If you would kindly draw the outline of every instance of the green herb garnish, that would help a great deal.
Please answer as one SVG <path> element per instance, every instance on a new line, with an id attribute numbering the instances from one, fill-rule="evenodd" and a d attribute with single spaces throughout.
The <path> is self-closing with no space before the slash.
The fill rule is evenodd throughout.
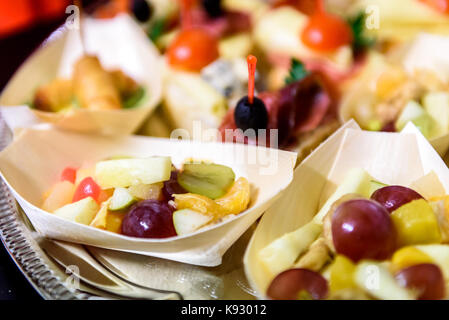
<path id="1" fill-rule="evenodd" d="M 126 109 L 130 109 L 136 107 L 144 96 L 145 94 L 145 89 L 141 87 L 137 90 L 137 91 L 127 98 L 123 103 L 123 108 Z"/>
<path id="2" fill-rule="evenodd" d="M 303 63 L 300 61 L 292 57 L 291 61 L 291 65 L 288 77 L 284 80 L 287 85 L 300 80 L 307 76 L 309 73 L 305 68 Z"/>
<path id="3" fill-rule="evenodd" d="M 348 22 L 352 30 L 354 38 L 352 44 L 354 52 L 358 52 L 370 47 L 375 43 L 375 39 L 366 36 L 365 31 L 366 31 L 365 27 L 366 17 L 365 13 L 361 12 L 354 17 L 349 19 Z"/>
<path id="4" fill-rule="evenodd" d="M 159 19 L 154 22 L 148 31 L 148 37 L 154 42 L 156 42 L 162 35 L 165 29 L 165 22 L 163 19 Z"/>

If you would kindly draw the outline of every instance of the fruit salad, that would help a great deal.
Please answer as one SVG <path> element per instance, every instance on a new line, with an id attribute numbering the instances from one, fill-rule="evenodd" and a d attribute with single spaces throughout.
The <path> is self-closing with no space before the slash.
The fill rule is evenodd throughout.
<path id="1" fill-rule="evenodd" d="M 226 166 L 214 163 L 190 161 L 183 164 L 180 170 L 174 167 L 170 157 L 128 158 L 117 157 L 98 162 L 93 166 L 87 166 L 79 168 L 67 167 L 61 172 L 59 181 L 45 194 L 42 209 L 64 219 L 127 236 L 143 238 L 168 238 L 193 233 L 199 229 L 225 220 L 246 210 L 250 201 L 250 184 L 244 176 L 237 179 L 233 170 Z"/>
<path id="2" fill-rule="evenodd" d="M 446 284 L 449 280 L 449 196 L 437 197 L 426 199 L 413 189 L 404 186 L 384 184 L 375 180 L 363 170 L 357 169 L 349 172 L 345 179 L 310 222 L 292 232 L 283 235 L 260 250 L 258 254 L 261 268 L 265 268 L 273 276 L 265 295 L 272 299 L 290 300 L 295 299 L 385 299 L 401 300 L 418 299 L 423 300 L 448 298 Z"/>

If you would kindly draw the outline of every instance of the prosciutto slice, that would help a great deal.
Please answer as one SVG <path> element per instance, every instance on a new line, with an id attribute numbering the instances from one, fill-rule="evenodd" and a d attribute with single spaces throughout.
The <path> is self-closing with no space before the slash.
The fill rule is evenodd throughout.
<path id="1" fill-rule="evenodd" d="M 258 97 L 264 101 L 269 115 L 269 121 L 267 129 L 278 129 L 278 147 L 282 148 L 288 146 L 299 134 L 311 131 L 317 128 L 323 121 L 329 117 L 335 117 L 335 99 L 329 87 L 329 83 L 320 73 L 311 73 L 301 80 L 293 83 L 276 92 L 267 92 L 261 93 Z M 237 129 L 234 120 L 234 109 L 230 109 L 225 117 L 222 124 L 219 129 L 222 141 L 227 141 L 225 131 L 227 129 Z M 242 142 L 252 144 L 257 144 L 270 145 L 270 134 L 267 133 L 266 141 L 259 141 L 262 139 L 249 138 L 236 131 L 233 142 Z"/>

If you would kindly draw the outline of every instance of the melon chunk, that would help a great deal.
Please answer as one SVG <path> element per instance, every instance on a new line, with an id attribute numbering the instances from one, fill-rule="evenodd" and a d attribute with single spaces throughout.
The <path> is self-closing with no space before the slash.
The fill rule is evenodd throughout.
<path id="1" fill-rule="evenodd" d="M 89 225 L 96 215 L 99 209 L 97 202 L 91 197 L 87 197 L 77 202 L 69 204 L 55 211 L 54 210 L 54 214 L 64 219 L 87 225 Z"/>
<path id="2" fill-rule="evenodd" d="M 151 184 L 169 180 L 171 171 L 171 161 L 170 157 L 152 157 L 148 158 L 125 159 L 101 161 L 96 164 L 95 173 L 96 180 L 103 189 L 116 188 L 127 188 L 127 187 L 139 184 Z"/>

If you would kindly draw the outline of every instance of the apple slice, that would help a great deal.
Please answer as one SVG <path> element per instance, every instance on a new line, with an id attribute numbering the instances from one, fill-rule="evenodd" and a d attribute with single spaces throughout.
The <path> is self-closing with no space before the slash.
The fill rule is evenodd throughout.
<path id="1" fill-rule="evenodd" d="M 95 173 L 96 179 L 101 187 L 104 189 L 115 188 L 124 188 L 138 184 L 151 184 L 169 180 L 171 171 L 171 161 L 170 157 L 152 157 L 148 158 L 125 159 L 101 161 L 96 164 Z"/>
<path id="2" fill-rule="evenodd" d="M 372 296 L 382 300 L 412 300 L 416 298 L 412 292 L 400 286 L 387 268 L 380 263 L 372 261 L 365 261 L 358 264 L 355 271 L 355 281 L 359 287 Z"/>
<path id="3" fill-rule="evenodd" d="M 126 188 L 116 188 L 109 203 L 109 210 L 114 211 L 124 210 L 134 203 L 136 202 L 136 200 L 130 193 Z"/>
<path id="4" fill-rule="evenodd" d="M 318 223 L 322 223 L 323 219 L 329 211 L 333 203 L 340 199 L 344 195 L 352 193 L 358 194 L 364 197 L 368 198 L 370 195 L 372 178 L 365 170 L 356 168 L 358 169 L 352 169 L 346 176 L 342 183 L 337 187 L 336 191 L 332 194 L 319 211 L 314 218 L 314 221 Z"/>
<path id="5" fill-rule="evenodd" d="M 193 210 L 187 209 L 181 209 L 183 210 L 178 210 L 173 213 L 173 221 L 175 229 L 178 235 L 182 235 L 194 232 L 211 221 L 213 220 L 213 216 L 207 216 Z"/>
<path id="6" fill-rule="evenodd" d="M 322 231 L 322 225 L 312 221 L 292 232 L 286 234 L 279 238 L 278 238 L 262 249 L 259 253 L 259 258 L 266 269 L 268 271 L 274 276 L 291 267 L 299 256 L 309 248 L 310 244 L 316 240 Z"/>
<path id="7" fill-rule="evenodd" d="M 64 219 L 76 222 L 87 225 L 89 225 L 96 215 L 99 209 L 97 202 L 91 197 L 87 197 L 77 202 L 69 204 L 55 211 L 54 210 L 54 214 Z"/>

